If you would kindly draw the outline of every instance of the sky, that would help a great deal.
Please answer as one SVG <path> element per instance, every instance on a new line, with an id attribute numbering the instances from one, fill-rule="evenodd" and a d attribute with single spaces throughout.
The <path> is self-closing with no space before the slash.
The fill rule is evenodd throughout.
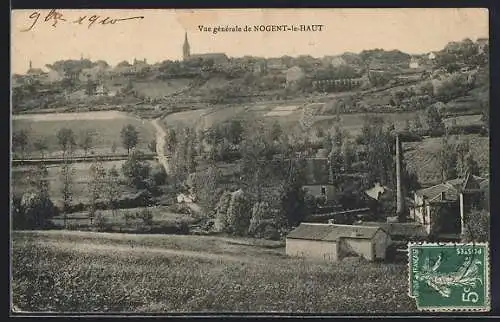
<path id="1" fill-rule="evenodd" d="M 448 42 L 488 37 L 489 30 L 487 9 L 473 8 L 403 8 L 392 9 L 227 9 L 185 10 L 164 9 L 160 10 L 77 10 L 60 9 L 56 11 L 67 21 L 60 21 L 52 27 L 53 19 L 44 20 L 51 10 L 38 10 L 39 18 L 30 31 L 24 31 L 32 25 L 36 17 L 35 10 L 13 10 L 11 14 L 11 72 L 16 73 L 26 73 L 30 59 L 34 68 L 41 68 L 57 60 L 87 58 L 94 60 L 103 59 L 113 66 L 124 60 L 132 62 L 134 58 L 147 59 L 148 63 L 182 59 L 182 45 L 187 31 L 192 53 L 224 52 L 231 57 L 252 56 L 271 57 L 307 55 L 319 57 L 378 48 L 389 50 L 397 49 L 413 55 L 442 49 Z M 324 25 L 322 31 L 314 32 L 204 32 L 199 31 L 199 26 L 252 26 L 261 25 Z M 100 24 L 96 22 L 89 27 L 89 18 L 94 15 L 99 17 L 97 21 L 110 17 L 106 20 L 141 16 L 145 18 L 118 21 L 114 24 Z M 85 15 L 87 20 L 83 24 L 72 23 Z"/>

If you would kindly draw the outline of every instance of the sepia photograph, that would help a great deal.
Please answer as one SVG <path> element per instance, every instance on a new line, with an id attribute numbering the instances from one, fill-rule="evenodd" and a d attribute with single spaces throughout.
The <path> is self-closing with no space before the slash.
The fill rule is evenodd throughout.
<path id="1" fill-rule="evenodd" d="M 489 10 L 480 8 L 334 8 L 330 9 L 38 9 L 11 10 L 10 290 L 10 314 L 188 314 L 249 313 L 377 314 L 490 310 L 489 232 L 490 112 Z"/>

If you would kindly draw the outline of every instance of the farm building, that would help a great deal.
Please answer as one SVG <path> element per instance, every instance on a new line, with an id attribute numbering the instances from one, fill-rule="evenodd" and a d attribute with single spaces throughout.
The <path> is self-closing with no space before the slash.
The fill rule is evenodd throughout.
<path id="1" fill-rule="evenodd" d="M 373 227 L 379 227 L 389 234 L 391 242 L 399 241 L 420 240 L 424 240 L 429 236 L 421 224 L 412 222 L 402 223 L 394 222 L 396 223 L 380 222 L 367 222 L 360 222 L 359 225 Z"/>
<path id="2" fill-rule="evenodd" d="M 475 205 L 477 206 L 488 192 L 490 180 L 472 175 L 468 174 L 463 178 L 452 179 L 437 185 L 416 191 L 414 195 L 413 205 L 410 210 L 411 218 L 424 226 L 428 234 L 433 234 L 437 233 L 444 234 L 459 234 L 462 228 L 464 214 L 470 210 Z"/>
<path id="3" fill-rule="evenodd" d="M 311 223 L 302 223 L 296 229 L 289 233 L 286 239 L 286 254 L 289 256 L 300 257 L 315 260 L 337 261 L 348 256 L 357 256 L 362 257 L 370 261 L 381 260 L 385 260 L 387 247 L 390 243 L 390 236 L 380 227 Z"/>

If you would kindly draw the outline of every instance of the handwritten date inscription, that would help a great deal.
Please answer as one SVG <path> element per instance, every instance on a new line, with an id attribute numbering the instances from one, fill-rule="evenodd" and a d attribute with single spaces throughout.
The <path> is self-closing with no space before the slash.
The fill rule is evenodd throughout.
<path id="1" fill-rule="evenodd" d="M 127 21 L 131 20 L 144 19 L 144 16 L 137 16 L 121 18 L 113 18 L 108 16 L 92 15 L 84 15 L 80 16 L 75 19 L 64 16 L 62 12 L 58 11 L 55 9 L 51 9 L 49 13 L 44 16 L 38 11 L 34 11 L 34 12 L 30 14 L 29 18 L 31 21 L 31 25 L 27 28 L 21 31 L 26 32 L 34 29 L 35 26 L 39 23 L 50 23 L 53 27 L 57 27 L 58 23 L 68 23 L 66 22 L 82 25 L 86 25 L 89 29 L 95 24 L 106 25 L 113 24 L 113 25 L 119 22 Z"/>

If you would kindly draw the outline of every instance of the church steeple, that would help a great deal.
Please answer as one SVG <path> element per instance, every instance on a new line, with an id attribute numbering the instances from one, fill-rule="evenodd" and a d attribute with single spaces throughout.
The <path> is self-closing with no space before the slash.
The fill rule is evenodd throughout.
<path id="1" fill-rule="evenodd" d="M 183 59 L 185 60 L 189 58 L 190 56 L 190 47 L 187 35 L 187 32 L 185 32 L 185 38 L 183 46 Z"/>

